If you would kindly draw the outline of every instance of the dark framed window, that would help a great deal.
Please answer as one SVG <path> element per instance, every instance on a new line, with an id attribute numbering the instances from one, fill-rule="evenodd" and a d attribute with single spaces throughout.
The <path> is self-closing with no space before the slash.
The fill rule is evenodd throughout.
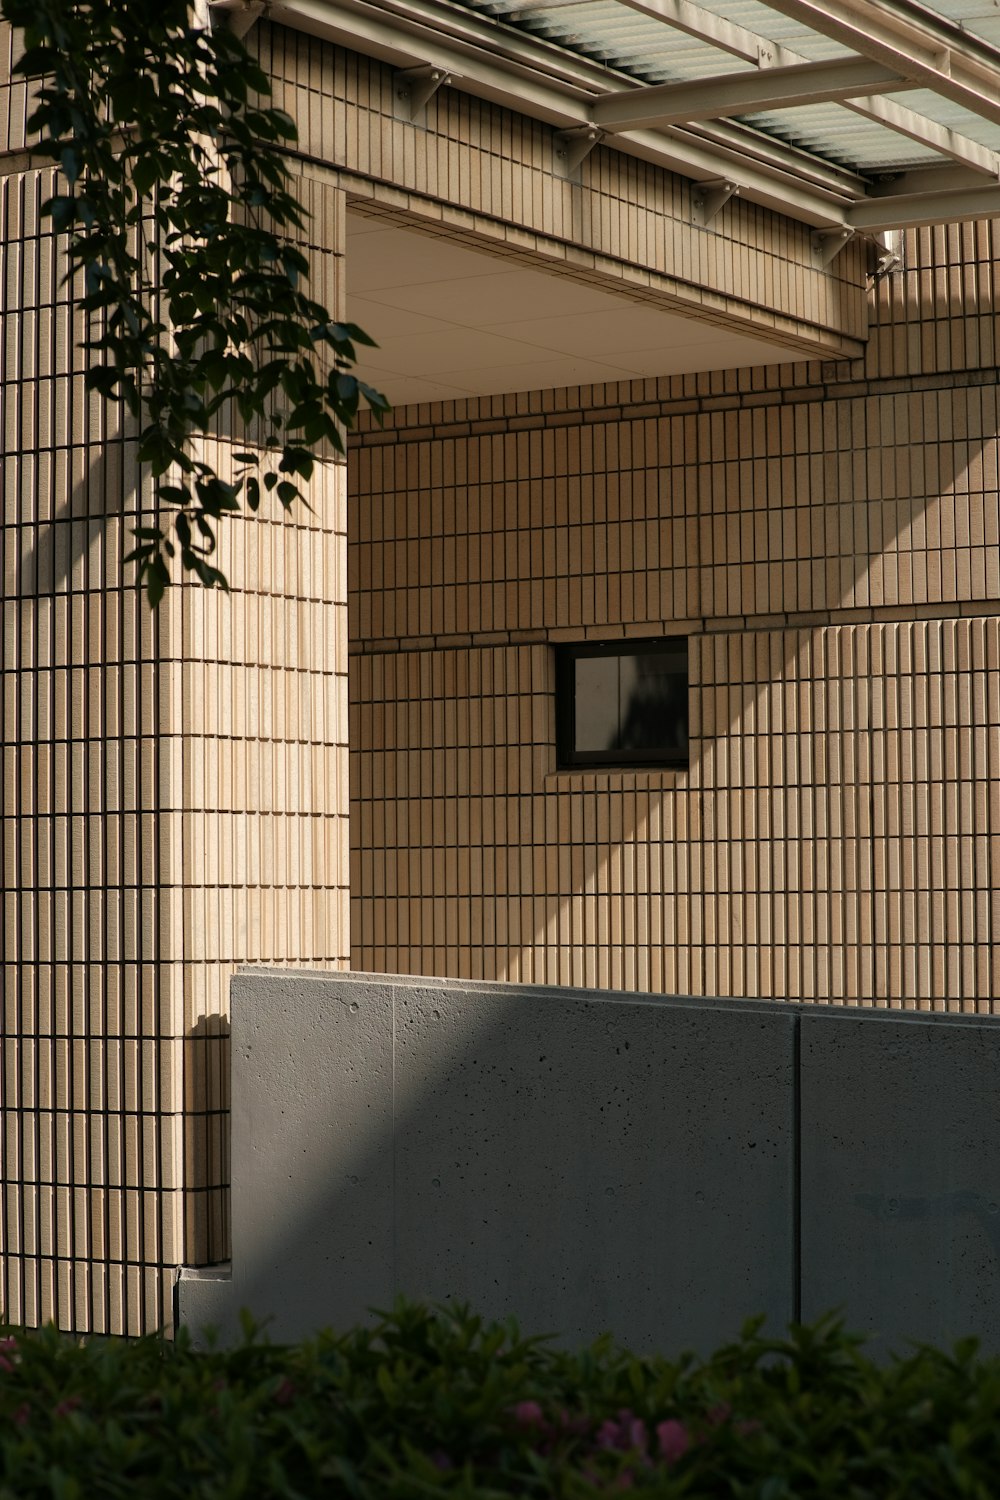
<path id="1" fill-rule="evenodd" d="M 556 649 L 557 728 L 557 759 L 559 767 L 684 767 L 688 765 L 688 638 L 669 637 L 646 641 L 622 641 L 611 644 L 560 644 Z"/>

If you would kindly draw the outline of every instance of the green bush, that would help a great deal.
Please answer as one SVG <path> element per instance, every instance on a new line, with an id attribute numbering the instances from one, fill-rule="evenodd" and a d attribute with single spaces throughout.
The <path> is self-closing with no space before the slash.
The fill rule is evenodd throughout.
<path id="1" fill-rule="evenodd" d="M 575 1355 L 520 1335 L 514 1323 L 487 1325 L 464 1309 L 431 1310 L 402 1302 L 376 1326 L 285 1348 L 249 1336 L 238 1350 L 196 1353 L 186 1340 L 72 1340 L 54 1330 L 10 1334 L 0 1342 L 1 1500 L 99 1500 L 119 1496 L 134 1500 L 217 1500 L 333 1497 L 402 1500 L 424 1496 L 588 1496 L 633 1490 L 664 1497 L 719 1497 L 943 1500 L 950 1496 L 993 1498 L 1000 1492 L 1000 1362 L 979 1360 L 972 1340 L 948 1355 L 928 1348 L 879 1368 L 833 1320 L 793 1329 L 786 1341 L 765 1338 L 758 1323 L 706 1361 L 633 1358 L 604 1340 Z"/>

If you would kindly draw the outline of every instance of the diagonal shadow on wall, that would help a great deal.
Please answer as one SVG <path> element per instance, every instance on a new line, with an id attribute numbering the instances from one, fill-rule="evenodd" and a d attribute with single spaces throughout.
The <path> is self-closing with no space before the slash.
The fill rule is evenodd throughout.
<path id="1" fill-rule="evenodd" d="M 889 1003 L 987 1004 L 992 988 L 988 911 L 982 902 L 992 883 L 982 838 L 996 831 L 985 808 L 970 821 L 959 788 L 973 785 L 978 807 L 995 767 L 984 750 L 986 643 L 982 621 L 957 621 L 960 599 L 990 597 L 987 499 L 996 491 L 996 391 L 943 379 L 940 389 L 911 394 L 831 396 L 815 404 L 814 452 L 783 452 L 752 412 L 732 465 L 714 464 L 722 428 L 701 417 L 692 491 L 679 518 L 664 488 L 660 510 L 699 590 L 683 607 L 710 624 L 696 642 L 692 766 L 687 776 L 556 777 L 553 711 L 529 744 L 511 737 L 511 703 L 539 692 L 513 669 L 479 709 L 456 692 L 433 708 L 405 678 L 406 653 L 395 658 L 407 715 L 360 701 L 362 674 L 378 656 L 354 658 L 352 776 L 357 965 L 485 977 Z M 353 638 L 395 554 L 395 589 L 448 601 L 478 584 L 456 565 L 483 566 L 482 548 L 450 549 L 445 512 L 424 491 L 359 495 L 353 504 Z M 564 474 L 503 468 L 503 458 L 476 484 L 499 493 L 521 484 L 527 534 L 539 540 L 573 516 L 550 517 Z M 515 594 L 547 561 L 493 536 L 482 581 Z M 477 650 L 509 663 L 528 651 L 550 705 L 554 686 L 550 646 L 498 642 L 494 635 L 483 648 L 439 645 L 432 656 L 461 663 Z M 555 578 L 544 580 L 542 614 L 490 621 L 538 641 L 575 625 Z M 401 499 L 406 538 L 420 538 L 428 566 L 418 577 L 399 577 Z M 463 866 L 460 830 L 492 798 L 492 828 Z M 734 482 L 735 467 L 760 498 L 747 510 Z M 629 630 L 669 628 L 669 619 L 633 616 Z M 639 573 L 646 566 L 640 546 L 620 541 Z M 962 702 L 965 718 L 948 717 L 951 696 Z M 427 756 L 443 767 L 440 777 L 423 774 Z M 598 509 L 600 487 L 617 476 L 590 479 Z M 433 602 L 423 638 L 438 631 Z M 774 623 L 744 630 L 746 614 Z M 515 724 L 539 724 L 528 711 Z M 782 551 L 790 533 L 797 555 Z"/>
<path id="2" fill-rule="evenodd" d="M 469 1303 L 486 1316 L 517 1315 L 529 1329 L 549 1329 L 576 1344 L 609 1330 L 637 1349 L 707 1347 L 734 1335 L 750 1311 L 763 1311 L 780 1328 L 795 1314 L 794 1273 L 788 1229 L 795 1215 L 793 1120 L 794 1014 L 731 1006 L 489 987 L 246 971 L 233 985 L 233 1279 L 185 1278 L 180 1285 L 181 1317 L 195 1326 L 215 1322 L 232 1337 L 239 1307 L 274 1317 L 273 1336 L 295 1338 L 325 1322 L 341 1327 L 363 1320 L 398 1294 Z"/>
<path id="3" fill-rule="evenodd" d="M 484 1317 L 516 1316 L 527 1331 L 550 1330 L 571 1346 L 608 1331 L 638 1352 L 707 1351 L 736 1334 L 747 1315 L 763 1312 L 772 1331 L 837 1307 L 884 1352 L 917 1338 L 945 1344 L 974 1330 L 990 1348 L 1000 1343 L 1000 1284 L 996 1283 L 998 1156 L 982 1136 L 1000 1053 L 1000 1031 L 992 1018 L 859 1014 L 835 1007 L 686 999 L 361 975 L 315 975 L 247 970 L 235 979 L 233 995 L 233 1273 L 184 1274 L 178 1288 L 182 1322 L 238 1338 L 238 1310 L 247 1306 L 281 1341 L 365 1321 L 398 1296 L 469 1304 Z"/>

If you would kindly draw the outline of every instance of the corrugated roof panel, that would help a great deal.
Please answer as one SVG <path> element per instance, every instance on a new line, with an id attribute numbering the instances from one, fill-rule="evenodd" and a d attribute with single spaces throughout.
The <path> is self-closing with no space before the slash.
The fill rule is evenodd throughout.
<path id="1" fill-rule="evenodd" d="M 1000 150 L 1000 126 L 929 90 L 911 90 L 891 97 L 911 110 L 928 116 L 944 126 L 991 148 Z"/>
<path id="2" fill-rule="evenodd" d="M 1000 36 L 1000 12 L 994 0 L 923 0 L 925 8 L 960 26 L 972 35 L 980 37 L 996 45 Z"/>
<path id="3" fill-rule="evenodd" d="M 647 82 L 681 81 L 706 76 L 706 66 L 719 75 L 746 69 L 747 65 L 730 54 L 711 47 L 657 20 L 633 13 L 634 22 L 622 25 L 621 7 L 613 3 L 586 5 L 586 16 L 568 7 L 530 14 L 520 23 L 523 29 Z"/>
<path id="4" fill-rule="evenodd" d="M 863 173 L 908 167 L 933 165 L 941 159 L 938 152 L 837 104 L 817 104 L 787 110 L 757 113 L 743 117 L 744 122 L 794 146 Z"/>
<path id="5" fill-rule="evenodd" d="M 623 76 L 644 84 L 687 81 L 753 70 L 754 65 L 708 39 L 681 30 L 663 18 L 642 13 L 620 0 L 527 0 L 457 0 L 460 4 L 609 68 L 608 89 L 619 87 Z M 768 136 L 851 170 L 876 172 L 932 164 L 946 160 L 936 149 L 833 102 L 746 115 L 741 122 Z M 850 49 L 757 0 L 696 0 L 701 10 L 810 61 L 822 61 L 850 55 Z M 929 90 L 899 92 L 894 102 L 991 149 L 1000 150 L 1000 128 Z M 1000 41 L 1000 0 L 934 0 L 923 8 L 990 41 Z"/>
<path id="6" fill-rule="evenodd" d="M 739 59 L 658 19 L 635 11 L 616 0 L 586 0 L 524 10 L 518 0 L 499 0 L 494 4 L 471 0 L 469 8 L 483 10 L 525 31 L 648 82 L 678 81 L 705 76 L 710 70 L 720 74 L 746 67 Z"/>
<path id="7" fill-rule="evenodd" d="M 700 7 L 721 18 L 737 24 L 770 40 L 799 52 L 810 60 L 821 60 L 847 55 L 850 49 L 756 0 L 697 0 Z"/>

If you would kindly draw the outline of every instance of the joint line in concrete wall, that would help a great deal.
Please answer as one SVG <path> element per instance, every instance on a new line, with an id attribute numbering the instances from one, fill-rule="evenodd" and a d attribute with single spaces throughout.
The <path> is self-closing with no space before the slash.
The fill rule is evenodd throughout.
<path id="1" fill-rule="evenodd" d="M 802 1321 L 802 1159 L 801 1136 L 802 1119 L 801 1100 L 801 1018 L 796 1014 L 793 1026 L 792 1110 L 793 1118 L 792 1145 L 792 1292 L 792 1317 L 795 1324 Z"/>

